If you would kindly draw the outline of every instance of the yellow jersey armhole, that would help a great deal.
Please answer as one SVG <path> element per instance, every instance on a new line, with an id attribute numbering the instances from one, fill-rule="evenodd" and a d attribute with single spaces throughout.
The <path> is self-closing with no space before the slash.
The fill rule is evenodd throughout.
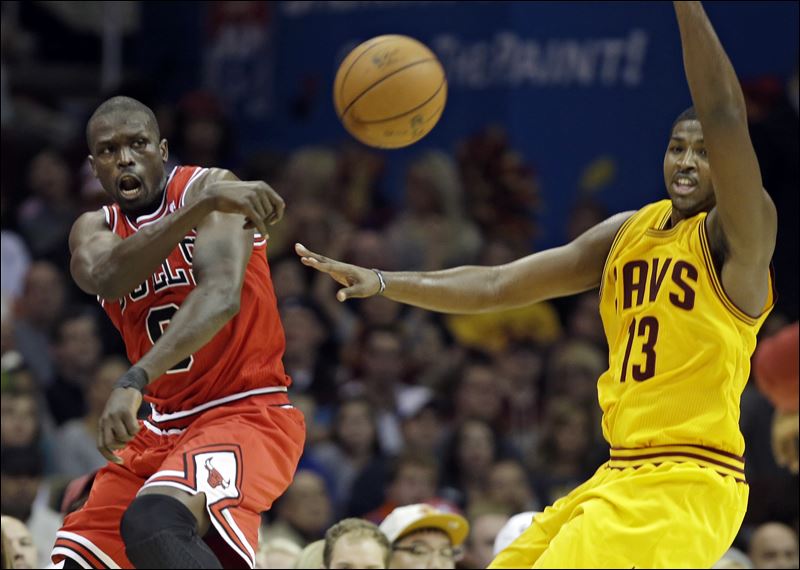
<path id="1" fill-rule="evenodd" d="M 642 211 L 640 210 L 633 214 L 621 225 L 616 234 L 606 258 L 601 276 L 599 291 L 599 298 L 602 299 L 606 278 L 606 274 L 608 269 L 608 265 L 618 247 L 618 245 L 624 233 L 631 224 L 633 219 Z"/>
<path id="2" fill-rule="evenodd" d="M 755 326 L 765 313 L 772 308 L 776 297 L 774 287 L 774 270 L 772 264 L 770 264 L 770 273 L 769 277 L 770 285 L 767 300 L 763 309 L 758 317 L 753 317 L 745 313 L 735 305 L 735 304 L 727 295 L 721 282 L 721 276 L 717 274 L 716 268 L 713 262 L 708 234 L 705 222 L 706 217 L 703 217 L 698 226 L 702 255 L 705 266 L 710 278 L 712 287 L 725 308 L 736 318 L 750 326 Z"/>

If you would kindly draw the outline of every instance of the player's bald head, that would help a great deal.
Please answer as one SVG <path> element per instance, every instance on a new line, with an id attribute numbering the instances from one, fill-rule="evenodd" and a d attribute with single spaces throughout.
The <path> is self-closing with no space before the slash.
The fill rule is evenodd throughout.
<path id="1" fill-rule="evenodd" d="M 111 119 L 118 118 L 122 119 L 135 113 L 143 115 L 148 128 L 152 129 L 156 140 L 160 140 L 160 132 L 155 115 L 149 107 L 137 100 L 126 96 L 115 96 L 102 103 L 94 112 L 87 123 L 86 130 L 86 135 L 87 143 L 91 152 L 93 145 L 93 132 L 96 125 L 103 119 Z"/>

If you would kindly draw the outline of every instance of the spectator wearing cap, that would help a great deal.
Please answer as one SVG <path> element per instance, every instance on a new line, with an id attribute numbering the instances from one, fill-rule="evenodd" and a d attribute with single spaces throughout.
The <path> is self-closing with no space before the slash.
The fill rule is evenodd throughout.
<path id="1" fill-rule="evenodd" d="M 459 515 L 443 511 L 426 504 L 414 504 L 396 508 L 381 524 L 380 528 L 389 540 L 392 550 L 389 567 L 393 569 L 440 569 L 455 568 L 461 552 L 461 547 L 469 532 L 469 525 L 466 519 Z"/>
<path id="2" fill-rule="evenodd" d="M 323 554 L 323 567 L 333 569 L 351 568 L 372 569 L 387 569 L 392 551 L 387 538 L 376 525 L 366 520 L 355 518 L 347 518 L 332 526 L 326 533 Z"/>
<path id="3" fill-rule="evenodd" d="M 513 515 L 500 530 L 495 538 L 493 550 L 493 556 L 495 557 L 503 550 L 510 545 L 526 530 L 531 526 L 534 517 L 537 513 L 534 511 L 525 511 Z"/>

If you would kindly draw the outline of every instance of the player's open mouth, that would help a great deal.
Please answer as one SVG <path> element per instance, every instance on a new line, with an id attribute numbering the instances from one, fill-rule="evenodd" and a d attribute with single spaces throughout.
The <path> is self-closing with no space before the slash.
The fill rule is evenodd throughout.
<path id="1" fill-rule="evenodd" d="M 689 194 L 694 191 L 697 185 L 696 180 L 686 176 L 676 176 L 673 181 L 672 187 L 674 191 L 677 195 L 684 196 Z"/>
<path id="2" fill-rule="evenodd" d="M 129 174 L 125 174 L 119 179 L 118 186 L 121 196 L 126 199 L 133 199 L 138 196 L 142 189 L 142 183 L 137 176 Z"/>

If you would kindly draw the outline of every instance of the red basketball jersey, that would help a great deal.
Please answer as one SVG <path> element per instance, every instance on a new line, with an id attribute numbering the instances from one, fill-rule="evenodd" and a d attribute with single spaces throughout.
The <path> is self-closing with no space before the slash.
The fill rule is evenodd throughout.
<path id="1" fill-rule="evenodd" d="M 285 347 L 285 340 L 266 257 L 266 240 L 257 233 L 254 238 L 253 251 L 247 266 L 241 294 L 240 311 L 202 348 L 174 366 L 165 374 L 151 381 L 146 390 L 145 399 L 155 406 L 155 413 L 175 416 L 174 412 L 195 411 L 252 394 L 266 393 L 291 384 L 281 361 Z M 98 300 L 123 337 L 130 362 L 135 363 L 147 353 L 166 329 L 186 297 L 196 286 L 192 268 L 193 249 L 197 233 L 193 229 L 172 251 L 159 269 L 137 288 L 118 301 Z M 207 169 L 196 167 L 179 166 L 171 172 L 160 207 L 153 213 L 130 220 L 116 204 L 103 208 L 109 228 L 124 240 L 149 224 L 155 223 L 183 206 L 186 194 Z"/>

